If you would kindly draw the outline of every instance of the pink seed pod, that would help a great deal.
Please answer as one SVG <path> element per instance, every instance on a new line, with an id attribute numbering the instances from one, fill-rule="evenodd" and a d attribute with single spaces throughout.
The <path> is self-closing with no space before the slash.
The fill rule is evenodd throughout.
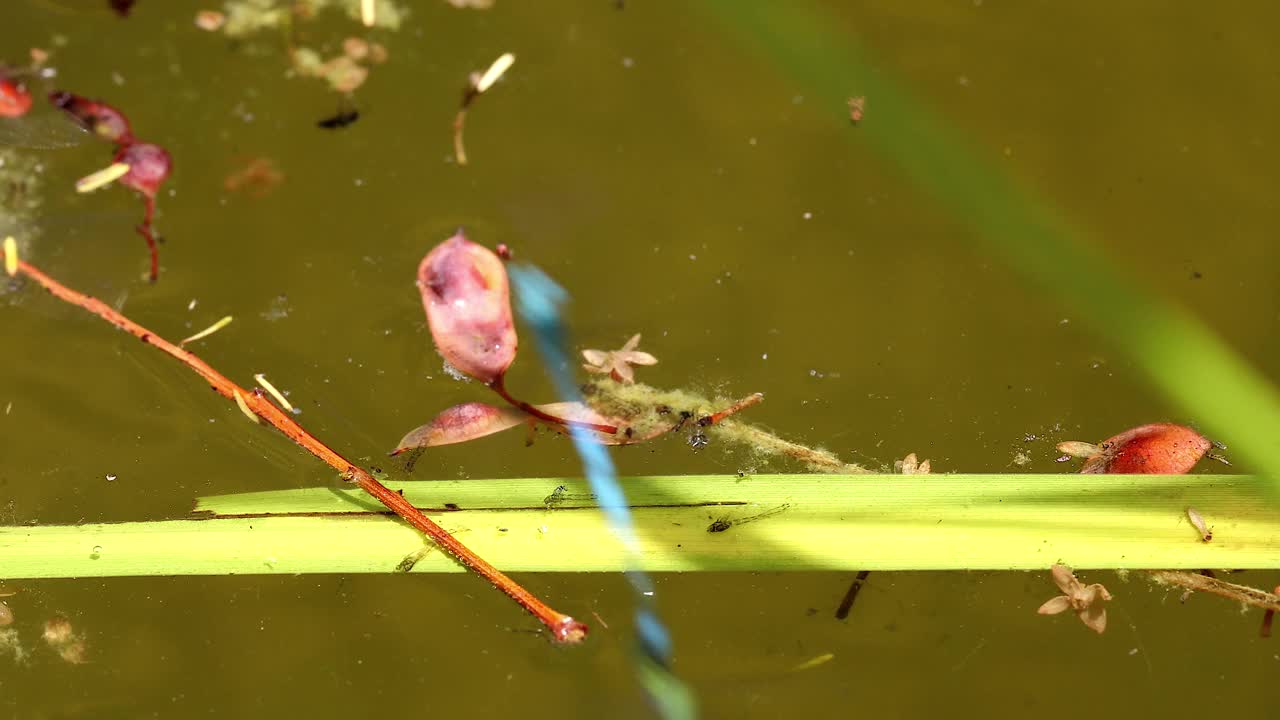
<path id="1" fill-rule="evenodd" d="M 507 273 L 499 257 L 486 248 L 469 240 L 460 232 L 435 247 L 422 261 L 418 270 L 417 282 L 434 342 L 443 358 L 456 369 L 488 385 L 498 384 L 516 356 L 517 338 L 513 322 Z"/>

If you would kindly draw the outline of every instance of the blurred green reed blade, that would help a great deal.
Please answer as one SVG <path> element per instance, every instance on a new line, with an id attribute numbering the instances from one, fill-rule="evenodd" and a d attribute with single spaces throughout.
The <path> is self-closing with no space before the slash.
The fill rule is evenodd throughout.
<path id="1" fill-rule="evenodd" d="M 953 475 L 905 476 L 764 475 L 745 477 L 651 477 L 626 479 L 645 566 L 653 571 L 1045 569 L 1058 560 L 1077 568 L 1280 568 L 1280 508 L 1263 496 L 1263 486 L 1250 476 Z M 134 523 L 0 528 L 0 578 L 156 575 L 392 572 L 406 556 L 424 549 L 421 535 L 387 515 L 368 513 L 374 502 L 357 490 L 316 488 L 203 498 L 196 508 L 207 519 Z M 503 571 L 622 572 L 628 560 L 581 480 L 516 479 L 388 483 Z M 420 572 L 462 572 L 458 563 L 434 549 L 425 551 L 413 569 Z M 1212 542 L 1204 543 L 1186 516 L 1187 507 L 1195 507 L 1215 531 Z"/>
<path id="2" fill-rule="evenodd" d="M 690 6 L 708 8 L 716 23 L 795 81 L 798 92 L 818 100 L 815 106 L 842 113 L 851 90 L 867 97 L 877 119 L 848 132 L 849 142 L 871 147 L 970 225 L 988 249 L 1087 322 L 1143 369 L 1158 389 L 1211 432 L 1231 445 L 1231 450 L 1280 487 L 1280 399 L 1274 387 L 1193 316 L 1117 271 L 1110 259 L 1044 201 L 1023 188 L 972 149 L 972 142 L 943 122 L 880 67 L 873 67 L 855 38 L 841 33 L 820 12 L 792 3 L 733 0 L 710 0 Z"/>

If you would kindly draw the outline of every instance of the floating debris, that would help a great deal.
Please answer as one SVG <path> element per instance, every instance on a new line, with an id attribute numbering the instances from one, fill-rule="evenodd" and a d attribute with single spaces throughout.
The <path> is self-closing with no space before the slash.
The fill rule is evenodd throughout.
<path id="1" fill-rule="evenodd" d="M 317 122 L 317 126 L 323 129 L 341 129 L 349 126 L 353 124 L 359 119 L 360 115 L 359 111 L 353 107 L 346 109 L 341 109 L 335 114 Z"/>
<path id="2" fill-rule="evenodd" d="M 253 422 L 256 424 L 260 424 L 260 419 L 249 407 L 242 394 L 237 390 L 233 390 L 233 397 L 236 404 L 242 413 Z"/>
<path id="3" fill-rule="evenodd" d="M 210 10 L 201 10 L 196 13 L 194 21 L 196 26 L 201 29 L 210 32 L 215 32 L 223 28 L 227 20 L 226 15 L 222 12 Z"/>
<path id="4" fill-rule="evenodd" d="M 82 664 L 86 662 L 86 645 L 84 639 L 76 632 L 71 623 L 65 616 L 58 615 L 46 621 L 43 631 L 42 636 L 46 643 L 61 656 L 64 661 L 73 664 Z"/>
<path id="5" fill-rule="evenodd" d="M 183 346 L 188 343 L 205 338 L 219 331 L 228 325 L 233 321 L 233 316 L 228 315 L 224 317 L 205 329 L 191 336 L 180 341 L 178 346 Z"/>
<path id="6" fill-rule="evenodd" d="M 19 259 L 17 243 L 13 236 L 7 236 L 3 242 L 4 266 L 6 274 L 11 277 L 17 274 L 19 267 Z"/>
<path id="7" fill-rule="evenodd" d="M 865 96 L 850 97 L 847 102 L 849 110 L 849 117 L 852 124 L 856 126 L 860 124 L 864 116 L 865 104 Z"/>
<path id="8" fill-rule="evenodd" d="M 484 73 L 471 73 L 468 86 L 464 93 L 461 105 L 454 122 L 454 136 L 455 158 L 457 164 L 464 165 L 468 164 L 463 141 L 463 131 L 467 111 L 476 98 L 485 92 L 505 74 L 514 63 L 516 57 L 511 53 L 505 53 L 494 61 Z"/>
<path id="9" fill-rule="evenodd" d="M 104 187 L 127 175 L 130 171 L 130 167 L 127 163 L 115 162 L 105 168 L 99 170 L 77 180 L 75 186 L 77 193 L 87 193 L 95 191 Z"/>
<path id="10" fill-rule="evenodd" d="M 588 362 L 582 366 L 589 372 L 608 375 L 616 381 L 633 385 L 635 381 L 632 365 L 652 366 L 658 363 L 658 359 L 649 353 L 636 350 L 642 336 L 636 333 L 619 350 L 607 351 L 588 349 L 582 351 L 582 356 Z"/>
<path id="11" fill-rule="evenodd" d="M 264 374 L 259 373 L 254 375 L 255 380 L 286 410 L 296 415 L 299 412 L 297 408 L 291 405 L 285 396 L 272 384 L 267 380 Z"/>
<path id="12" fill-rule="evenodd" d="M 244 190 L 250 197 L 259 198 L 266 196 L 286 178 L 271 158 L 265 157 L 256 157 L 243 162 L 242 166 L 225 177 L 223 183 L 224 189 L 231 192 L 237 192 Z"/>
<path id="13" fill-rule="evenodd" d="M 894 462 L 894 471 L 905 475 L 924 474 L 931 474 L 931 464 L 929 460 L 919 461 L 915 453 L 910 453 L 902 460 Z"/>
<path id="14" fill-rule="evenodd" d="M 1104 632 L 1106 627 L 1106 611 L 1104 603 L 1113 598 L 1102 584 L 1082 585 L 1068 566 L 1055 563 L 1050 570 L 1054 582 L 1064 594 L 1053 598 L 1041 605 L 1037 612 L 1043 615 L 1050 615 L 1072 610 L 1088 628 L 1100 634 Z"/>
<path id="15" fill-rule="evenodd" d="M 801 663 L 792 668 L 790 672 L 798 672 L 808 670 L 819 666 L 831 661 L 835 657 L 834 653 L 827 652 L 817 656 L 811 659 Z"/>

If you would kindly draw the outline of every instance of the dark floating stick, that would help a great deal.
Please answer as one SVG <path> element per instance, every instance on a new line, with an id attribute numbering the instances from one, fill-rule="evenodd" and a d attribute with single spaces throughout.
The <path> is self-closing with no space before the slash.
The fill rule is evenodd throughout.
<path id="1" fill-rule="evenodd" d="M 835 611 L 835 618 L 839 620 L 843 620 L 847 618 L 856 599 L 868 576 L 871 571 L 864 570 L 857 573 L 849 588 L 840 604 Z"/>

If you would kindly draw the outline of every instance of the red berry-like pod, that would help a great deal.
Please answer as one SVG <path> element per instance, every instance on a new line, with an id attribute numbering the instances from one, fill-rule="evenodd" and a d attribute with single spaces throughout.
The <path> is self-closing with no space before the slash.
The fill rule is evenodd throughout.
<path id="1" fill-rule="evenodd" d="M 1187 427 L 1168 423 L 1158 423 L 1140 426 L 1118 434 L 1100 445 L 1100 452 L 1087 460 L 1081 472 L 1089 474 L 1183 474 L 1191 470 L 1212 446 L 1211 442 L 1197 432 Z"/>
<path id="2" fill-rule="evenodd" d="M 128 120 L 120 111 L 100 101 L 92 100 L 64 91 L 54 91 L 48 95 L 52 104 L 68 113 L 77 123 L 97 136 L 120 146 L 126 146 L 132 144 L 134 140 Z"/>
<path id="3" fill-rule="evenodd" d="M 113 161 L 127 164 L 130 170 L 118 182 L 149 197 L 154 198 L 162 182 L 168 178 L 172 165 L 171 157 L 161 146 L 149 143 L 134 142 L 118 150 Z"/>
<path id="4" fill-rule="evenodd" d="M 30 109 L 33 102 L 31 94 L 22 82 L 14 78 L 7 77 L 0 72 L 0 117 L 16 118 L 25 115 Z"/>

